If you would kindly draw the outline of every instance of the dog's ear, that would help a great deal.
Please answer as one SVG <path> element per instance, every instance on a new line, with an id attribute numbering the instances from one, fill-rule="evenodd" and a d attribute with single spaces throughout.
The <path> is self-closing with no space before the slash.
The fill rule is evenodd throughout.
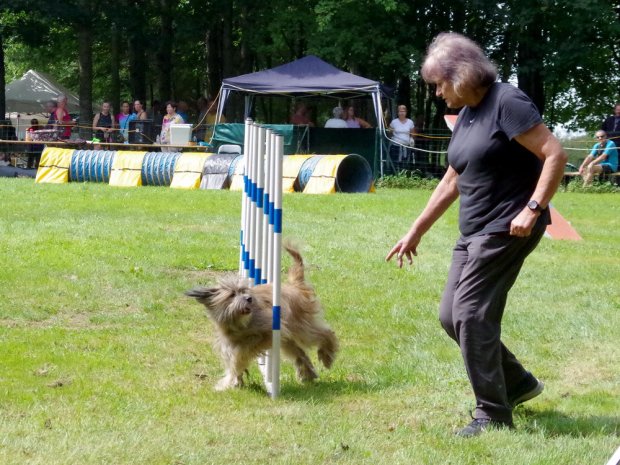
<path id="1" fill-rule="evenodd" d="M 196 298 L 197 301 L 205 305 L 208 305 L 211 298 L 216 294 L 217 288 L 208 288 L 203 287 L 199 288 L 195 288 L 187 291 L 186 290 L 185 295 Z"/>

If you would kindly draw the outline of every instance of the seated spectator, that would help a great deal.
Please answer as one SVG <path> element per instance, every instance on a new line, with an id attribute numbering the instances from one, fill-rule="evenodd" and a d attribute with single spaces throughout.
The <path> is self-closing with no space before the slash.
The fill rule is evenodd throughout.
<path id="1" fill-rule="evenodd" d="M 108 143 L 112 142 L 112 134 L 115 128 L 115 120 L 110 112 L 111 108 L 110 102 L 104 101 L 102 104 L 101 111 L 94 116 L 92 126 L 95 133 L 95 137 L 101 142 Z"/>
<path id="2" fill-rule="evenodd" d="M 346 123 L 348 128 L 371 128 L 372 126 L 367 122 L 361 118 L 355 116 L 355 110 L 353 106 L 349 106 L 345 113 L 344 120 Z"/>
<path id="3" fill-rule="evenodd" d="M 160 145 L 169 145 L 171 142 L 171 135 L 170 126 L 173 124 L 182 124 L 185 122 L 182 118 L 177 112 L 177 104 L 173 101 L 168 101 L 166 104 L 166 114 L 163 118 L 162 123 L 162 129 L 160 135 Z M 171 149 L 168 151 L 177 151 L 180 149 Z"/>
<path id="4" fill-rule="evenodd" d="M 332 118 L 328 119 L 325 123 L 325 128 L 348 128 L 346 121 L 342 119 L 342 114 L 343 110 L 339 107 L 335 107 L 332 111 Z"/>
<path id="5" fill-rule="evenodd" d="M 27 163 L 27 169 L 34 169 L 38 168 L 41 156 L 42 151 L 44 146 L 41 144 L 29 144 L 27 147 L 28 158 Z M 32 133 L 38 130 L 43 129 L 36 118 L 32 118 L 30 122 L 30 127 L 26 131 L 25 140 L 32 141 L 33 139 Z"/>
<path id="6" fill-rule="evenodd" d="M 293 114 L 290 119 L 290 123 L 296 125 L 307 125 L 312 127 L 315 126 L 308 115 L 308 110 L 304 102 L 298 102 L 295 106 L 295 110 Z"/>
<path id="7" fill-rule="evenodd" d="M 584 160 L 579 168 L 579 172 L 583 179 L 584 187 L 589 186 L 594 176 L 598 174 L 608 174 L 617 171 L 618 167 L 618 152 L 616 146 L 613 141 L 607 139 L 606 131 L 598 130 L 595 135 L 598 142 L 594 144 L 591 152 Z"/>
<path id="8" fill-rule="evenodd" d="M 610 139 L 613 140 L 616 145 L 619 145 L 619 141 L 616 138 L 620 137 L 620 102 L 615 104 L 614 110 L 614 114 L 610 116 L 605 119 L 601 126 L 601 130 L 605 131 Z"/>

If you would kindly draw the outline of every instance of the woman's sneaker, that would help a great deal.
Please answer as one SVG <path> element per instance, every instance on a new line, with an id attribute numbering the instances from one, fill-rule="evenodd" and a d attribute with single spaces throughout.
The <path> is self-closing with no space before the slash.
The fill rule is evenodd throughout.
<path id="1" fill-rule="evenodd" d="M 505 428 L 512 429 L 514 428 L 513 424 L 485 418 L 474 418 L 471 423 L 462 429 L 456 432 L 456 435 L 460 437 L 472 437 L 477 436 L 482 433 L 490 429 L 500 429 Z"/>
<path id="2" fill-rule="evenodd" d="M 542 393 L 544 389 L 544 384 L 530 373 L 528 372 L 525 378 L 512 390 L 508 394 L 508 402 L 513 408 L 522 403 L 536 397 Z"/>

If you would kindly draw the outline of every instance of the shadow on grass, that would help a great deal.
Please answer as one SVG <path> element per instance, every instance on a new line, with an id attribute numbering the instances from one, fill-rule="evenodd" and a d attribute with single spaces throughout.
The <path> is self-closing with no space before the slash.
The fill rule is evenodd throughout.
<path id="1" fill-rule="evenodd" d="M 382 385 L 375 384 L 371 384 L 361 381 L 333 380 L 320 380 L 310 383 L 300 383 L 296 381 L 281 383 L 279 398 L 288 401 L 310 401 L 329 402 L 342 396 L 351 395 L 357 395 L 381 391 L 387 387 Z M 249 383 L 244 388 L 255 392 L 262 393 L 266 392 L 264 385 L 257 379 L 251 379 Z"/>
<path id="2" fill-rule="evenodd" d="M 588 437 L 605 435 L 620 436 L 620 417 L 616 416 L 588 415 L 580 415 L 570 416 L 555 410 L 548 410 L 536 411 L 525 409 L 520 414 L 524 422 L 523 429 L 532 432 L 542 432 L 544 435 L 552 437 L 566 436 L 575 437 Z"/>

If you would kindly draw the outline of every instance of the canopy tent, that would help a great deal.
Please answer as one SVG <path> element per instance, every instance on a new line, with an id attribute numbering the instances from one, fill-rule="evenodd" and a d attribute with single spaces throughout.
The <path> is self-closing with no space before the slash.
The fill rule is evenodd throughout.
<path id="1" fill-rule="evenodd" d="M 341 70 L 313 55 L 310 55 L 271 69 L 224 79 L 221 89 L 221 97 L 218 104 L 217 123 L 219 121 L 230 92 L 235 91 L 245 93 L 248 97 L 257 94 L 298 96 L 309 95 L 327 95 L 331 94 L 352 95 L 368 94 L 372 97 L 378 129 L 383 130 L 383 123 L 380 93 L 380 83 Z M 246 97 L 245 116 L 249 116 L 251 99 Z"/>
<path id="2" fill-rule="evenodd" d="M 41 113 L 44 109 L 45 103 L 50 100 L 55 100 L 59 95 L 63 94 L 67 96 L 67 107 L 70 112 L 79 112 L 79 99 L 75 94 L 56 82 L 48 76 L 40 72 L 29 70 L 20 78 L 13 81 L 5 86 L 6 108 L 7 113 Z"/>

